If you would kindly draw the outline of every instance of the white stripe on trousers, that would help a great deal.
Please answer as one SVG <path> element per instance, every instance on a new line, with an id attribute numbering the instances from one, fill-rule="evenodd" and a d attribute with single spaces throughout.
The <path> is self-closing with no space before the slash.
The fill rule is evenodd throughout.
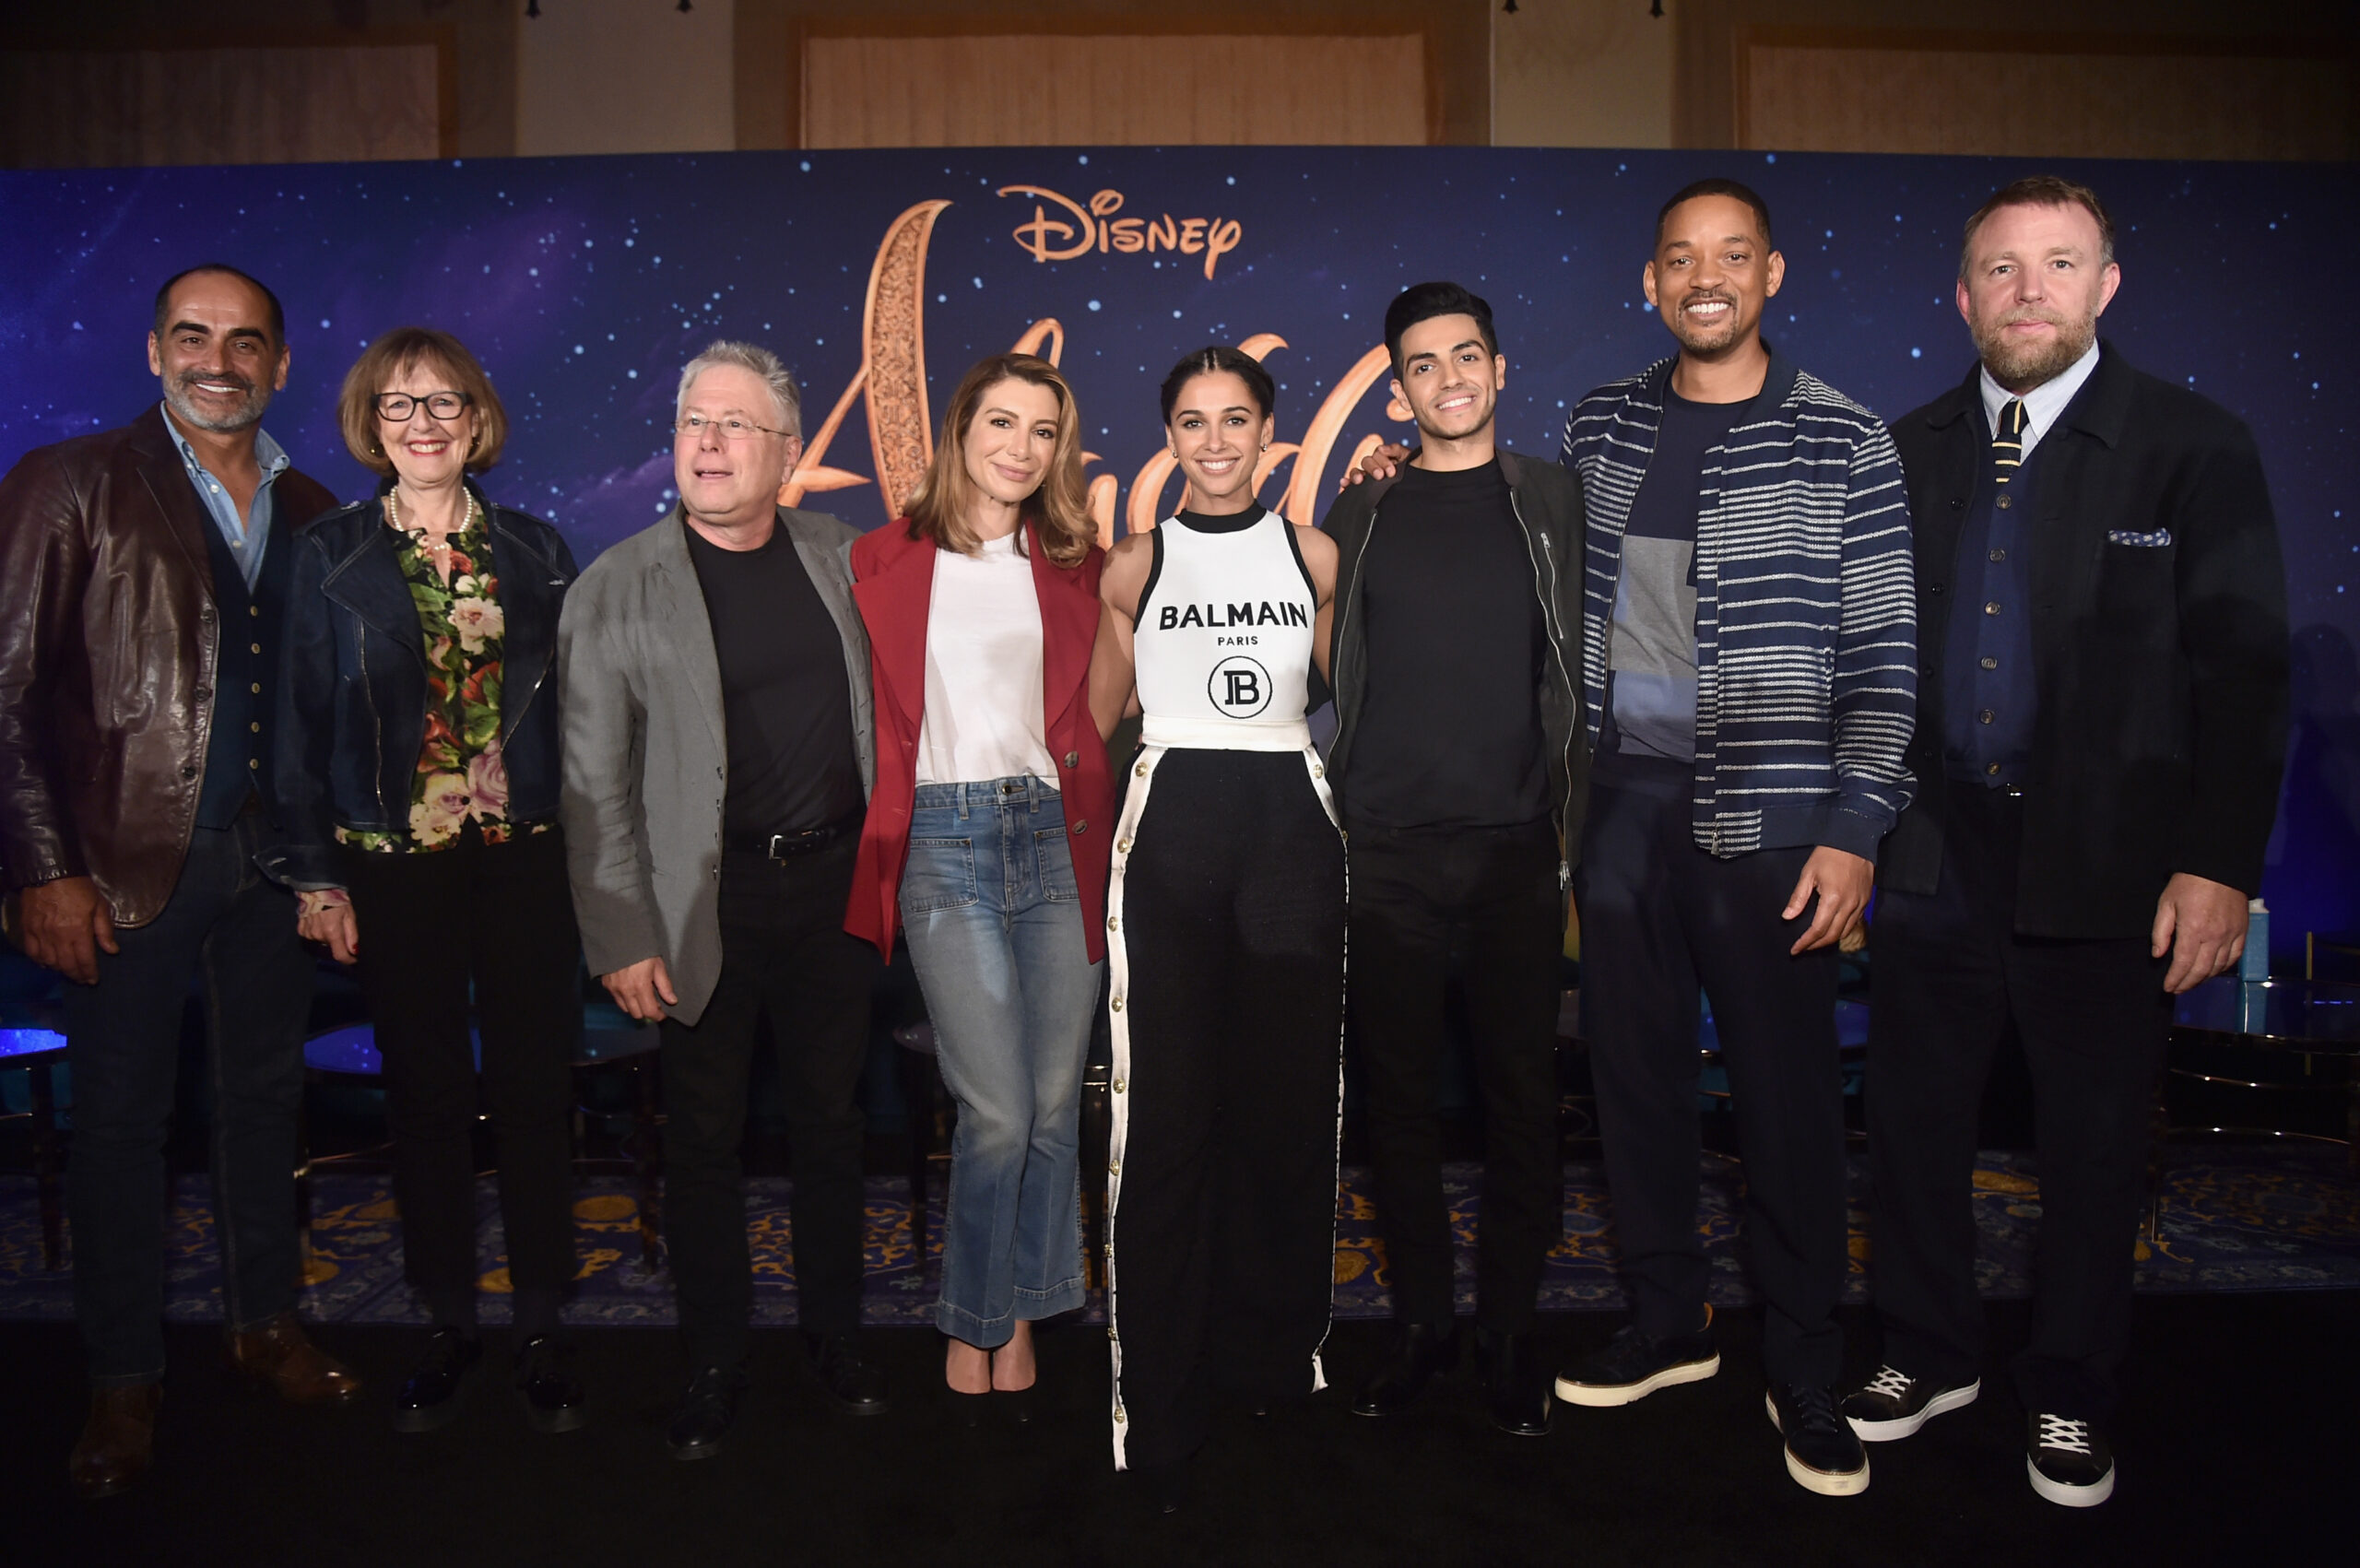
<path id="1" fill-rule="evenodd" d="M 1157 767 L 1171 747 L 1161 744 L 1143 745 L 1132 764 L 1132 776 L 1118 820 L 1106 904 L 1109 925 L 1110 1029 L 1113 1080 L 1127 1083 L 1131 1077 L 1131 1043 L 1126 999 L 1131 983 L 1127 923 L 1123 918 L 1126 867 Z M 1124 1155 L 1127 1144 L 1128 1091 L 1112 1094 L 1103 1256 L 1111 1372 L 1111 1431 L 1115 1469 L 1127 1469 L 1125 1445 L 1128 1423 L 1122 1395 L 1122 1350 L 1119 1328 L 1115 1241 Z M 1342 831 L 1321 758 L 1306 737 L 1301 751 L 1318 800 L 1341 838 Z M 1335 1139 L 1339 1185 L 1344 1085 L 1339 1009 Z M 1321 1356 L 1328 1333 L 1312 1353 L 1312 1393 L 1327 1387 Z M 1349 971 L 1349 926 L 1344 944 L 1345 971 Z M 1333 1267 L 1334 1228 L 1331 1218 L 1330 1272 Z M 1349 850 L 1345 905 L 1349 909 Z"/>

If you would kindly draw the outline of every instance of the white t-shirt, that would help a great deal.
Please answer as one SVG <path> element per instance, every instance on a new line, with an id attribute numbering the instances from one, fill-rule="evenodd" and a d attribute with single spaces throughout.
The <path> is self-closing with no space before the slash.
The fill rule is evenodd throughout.
<path id="1" fill-rule="evenodd" d="M 1055 786 L 1057 776 L 1045 739 L 1043 622 L 1030 559 L 1016 552 L 1016 535 L 984 543 L 974 557 L 946 549 L 937 551 L 928 618 L 924 708 L 918 749 L 917 784 L 988 781 L 1032 774 Z"/>

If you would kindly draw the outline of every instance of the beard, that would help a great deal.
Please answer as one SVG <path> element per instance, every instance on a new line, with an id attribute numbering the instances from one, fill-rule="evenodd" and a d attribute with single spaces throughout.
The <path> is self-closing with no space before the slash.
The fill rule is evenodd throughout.
<path id="1" fill-rule="evenodd" d="M 235 376 L 203 371 L 187 371 L 164 382 L 164 398 L 175 414 L 189 426 L 217 433 L 235 433 L 259 423 L 270 400 L 271 391 Z M 242 400 L 227 414 L 206 413 L 195 400 L 194 386 L 199 380 L 232 383 L 242 390 Z"/>
<path id="2" fill-rule="evenodd" d="M 2039 309 L 2012 311 L 1993 321 L 1975 323 L 1973 334 L 1980 358 L 1995 380 L 2012 392 L 2024 393 L 2056 377 L 2079 360 L 2095 340 L 2095 313 L 2075 320 Z M 2014 323 L 2031 320 L 2047 322 L 2058 328 L 2053 337 L 2044 342 L 2012 344 L 2007 340 L 2006 328 Z"/>
<path id="3" fill-rule="evenodd" d="M 1737 340 L 1740 330 L 1740 312 L 1737 301 L 1729 295 L 1706 292 L 1689 296 L 1682 301 L 1680 307 L 1664 313 L 1667 325 L 1682 347 L 1692 353 L 1711 354 L 1728 348 Z M 1711 326 L 1701 326 L 1690 320 L 1685 306 L 1700 301 L 1723 302 L 1730 306 L 1718 324 Z"/>

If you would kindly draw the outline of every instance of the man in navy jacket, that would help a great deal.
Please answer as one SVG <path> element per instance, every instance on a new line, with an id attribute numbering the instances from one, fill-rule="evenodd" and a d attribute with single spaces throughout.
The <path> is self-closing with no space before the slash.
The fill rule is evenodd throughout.
<path id="1" fill-rule="evenodd" d="M 2034 1334 L 2012 1370 L 2027 1415 L 2027 1474 L 2044 1499 L 2085 1507 L 2111 1494 L 2114 1462 L 2106 1432 L 2129 1333 L 2133 1234 L 2144 1178 L 2150 1098 L 2174 995 L 2237 961 L 2279 792 L 2288 699 L 2288 641 L 2279 543 L 2256 444 L 2246 426 L 2211 401 L 2132 369 L 2094 330 L 2120 281 L 2112 225 L 2094 192 L 2061 179 L 2035 176 L 2003 188 L 1968 220 L 1956 297 L 1981 359 L 1960 387 L 1894 423 L 1916 526 L 1920 643 L 1919 718 L 1908 758 L 1920 789 L 1883 847 L 1872 941 L 1875 992 L 1866 1094 L 1874 1173 L 1873 1267 L 1886 1364 L 1843 1409 L 1862 1438 L 1894 1440 L 1977 1397 L 1984 1346 L 1970 1182 L 1979 1104 L 1992 1052 L 2012 1021 L 2021 1036 L 2036 1095 L 2042 1213 Z"/>
<path id="2" fill-rule="evenodd" d="M 1866 1455 L 1835 1408 L 1843 1339 L 1834 1316 L 1847 1264 L 1842 1097 L 1834 1024 L 1839 938 L 1865 905 L 1879 844 L 1911 796 L 1906 760 L 1918 667 L 1909 523 L 1894 443 L 1877 418 L 1769 348 L 1759 324 L 1785 273 L 1762 197 L 1734 181 L 1705 180 L 1678 192 L 1662 208 L 1644 282 L 1679 354 L 1585 396 L 1567 423 L 1564 454 L 1589 497 L 1583 663 L 1593 756 L 1575 888 L 1583 924 L 1583 1006 L 1618 1241 L 1634 1306 L 1631 1325 L 1555 1380 L 1560 1399 L 1612 1408 L 1718 1372 L 1697 1212 L 1699 983 L 1710 998 L 1745 1161 L 1751 1272 L 1767 1307 L 1762 1361 L 1790 1477 L 1822 1495 L 1858 1494 L 1870 1481 Z"/>

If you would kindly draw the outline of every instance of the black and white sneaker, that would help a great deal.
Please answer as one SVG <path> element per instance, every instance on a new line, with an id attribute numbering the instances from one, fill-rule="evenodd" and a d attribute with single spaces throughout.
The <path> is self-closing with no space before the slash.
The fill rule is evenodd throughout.
<path id="1" fill-rule="evenodd" d="M 1946 1387 L 1924 1379 L 1914 1379 L 1886 1364 L 1863 1387 L 1844 1397 L 1839 1409 L 1857 1436 L 1868 1442 L 1894 1441 L 1913 1435 L 1932 1417 L 1974 1403 L 1979 1394 L 1979 1378 L 1965 1385 Z"/>
<path id="2" fill-rule="evenodd" d="M 1711 1309 L 1707 1305 L 1704 1325 L 1691 1333 L 1661 1338 L 1647 1336 L 1634 1325 L 1626 1326 L 1604 1347 L 1559 1374 L 1554 1381 L 1555 1396 L 1567 1403 L 1598 1408 L 1629 1405 L 1659 1388 L 1708 1379 L 1719 1371 L 1720 1359 L 1710 1331 Z"/>
<path id="3" fill-rule="evenodd" d="M 2034 1413 L 2027 1418 L 2027 1473 L 2034 1491 L 2045 1500 L 2068 1507 L 2094 1507 L 2109 1499 L 2115 1483 L 2115 1465 L 2109 1444 L 2093 1422 L 2046 1413 Z"/>
<path id="4" fill-rule="evenodd" d="M 1767 1389 L 1764 1399 L 1771 1419 L 1784 1437 L 1785 1457 L 1790 1476 L 1807 1490 L 1823 1495 L 1842 1496 L 1864 1492 L 1870 1482 L 1869 1462 L 1859 1439 L 1838 1413 L 1832 1390 L 1791 1385 Z"/>

